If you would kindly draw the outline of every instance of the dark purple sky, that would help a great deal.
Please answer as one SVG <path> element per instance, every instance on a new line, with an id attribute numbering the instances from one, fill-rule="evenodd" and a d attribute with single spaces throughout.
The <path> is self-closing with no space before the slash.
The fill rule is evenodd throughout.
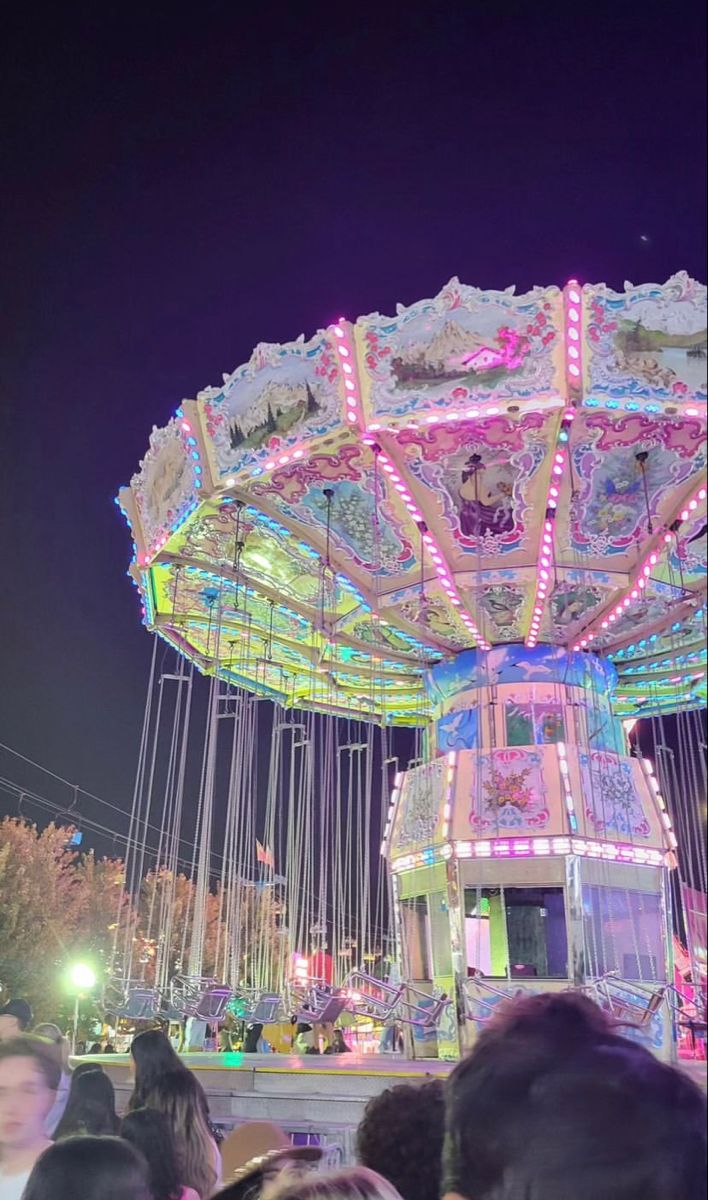
<path id="1" fill-rule="evenodd" d="M 0 739 L 122 806 L 131 789 L 150 648 L 125 571 L 130 543 L 112 499 L 137 465 L 153 423 L 164 423 L 179 402 L 245 360 L 258 340 L 287 340 L 339 316 L 392 308 L 436 292 L 453 274 L 483 287 L 561 283 L 571 275 L 609 283 L 661 281 L 679 267 L 705 279 L 705 4 L 698 2 L 623 4 L 489 3 L 436 4 L 369 6 L 247 5 L 152 6 L 132 20 L 123 5 L 76 5 L 14 15 L 3 28 L 2 383 L 2 671 Z"/>

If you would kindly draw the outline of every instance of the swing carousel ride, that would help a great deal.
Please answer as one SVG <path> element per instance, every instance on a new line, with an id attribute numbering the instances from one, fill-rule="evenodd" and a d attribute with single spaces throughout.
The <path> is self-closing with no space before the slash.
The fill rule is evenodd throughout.
<path id="1" fill-rule="evenodd" d="M 454 1057 L 505 996 L 518 991 L 579 986 L 627 1016 L 658 1053 L 673 1053 L 678 1011 L 673 1001 L 672 918 L 687 936 L 695 995 L 705 988 L 705 745 L 700 712 L 706 702 L 706 289 L 681 272 L 662 286 L 581 285 L 487 292 L 452 281 L 432 300 L 331 325 L 308 341 L 257 345 L 248 363 L 181 405 L 166 427 L 154 430 L 141 468 L 117 498 L 136 547 L 129 573 L 139 592 L 144 625 L 176 652 L 169 672 L 153 664 L 127 863 L 136 884 L 147 815 L 161 812 L 160 855 L 174 865 L 183 813 L 194 672 L 210 679 L 192 867 L 197 884 L 192 935 L 175 978 L 164 955 L 148 988 L 126 948 L 112 984 L 124 1012 L 172 1010 L 218 1021 L 235 996 L 252 1020 L 273 1019 L 278 1010 L 325 1023 L 343 1014 L 408 1025 L 419 1053 Z M 249 957 L 240 941 L 259 940 L 236 913 L 258 838 L 262 878 L 281 889 L 285 954 L 279 967 Z M 203 971 L 205 897 L 216 873 L 227 897 L 215 976 Z M 257 810 L 256 757 L 264 737 L 271 740 L 266 811 Z M 415 730 L 414 757 L 405 771 L 393 759 L 399 725 Z M 655 763 L 642 756 L 629 734 L 638 719 L 653 734 Z M 159 948 L 171 919 L 169 896 L 155 916 Z M 225 839 L 214 856 L 214 813 L 226 809 Z"/>

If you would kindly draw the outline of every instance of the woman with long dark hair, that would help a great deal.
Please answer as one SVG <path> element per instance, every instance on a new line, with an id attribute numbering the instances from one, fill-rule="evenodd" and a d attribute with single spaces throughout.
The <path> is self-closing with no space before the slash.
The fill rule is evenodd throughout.
<path id="1" fill-rule="evenodd" d="M 115 1092 L 109 1076 L 100 1070 L 85 1071 L 72 1077 L 66 1108 L 54 1134 L 55 1141 L 79 1134 L 85 1134 L 97 1136 L 118 1134 L 119 1122 L 115 1109 Z"/>
<path id="2" fill-rule="evenodd" d="M 152 1200 L 200 1200 L 198 1193 L 192 1188 L 183 1186 L 181 1160 L 170 1122 L 164 1114 L 154 1109 L 137 1109 L 127 1115 L 121 1123 L 121 1136 L 142 1154 L 148 1165 Z"/>
<path id="3" fill-rule="evenodd" d="M 204 1112 L 204 1092 L 192 1072 L 182 1067 L 177 1071 L 169 1072 L 157 1079 L 145 1099 L 146 1106 L 162 1113 L 168 1120 L 182 1156 L 181 1171 L 183 1184 L 192 1188 L 205 1200 L 213 1194 L 221 1179 L 221 1158 Z"/>
<path id="4" fill-rule="evenodd" d="M 146 1096 L 160 1077 L 167 1073 L 187 1070 L 179 1058 L 166 1035 L 159 1029 L 143 1031 L 135 1037 L 130 1048 L 131 1057 L 134 1074 L 134 1088 L 128 1104 L 129 1111 L 144 1107 Z"/>

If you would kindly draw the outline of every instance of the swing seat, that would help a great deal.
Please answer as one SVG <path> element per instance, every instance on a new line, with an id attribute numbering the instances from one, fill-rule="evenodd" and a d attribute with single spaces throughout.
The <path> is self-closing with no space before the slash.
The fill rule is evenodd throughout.
<path id="1" fill-rule="evenodd" d="M 119 1017 L 135 1020 L 151 1020 L 160 1013 L 162 998 L 158 989 L 137 981 L 110 980 L 104 989 L 103 1008 Z"/>
<path id="2" fill-rule="evenodd" d="M 296 1013 L 297 1021 L 316 1024 L 325 1024 L 334 1023 L 345 1009 L 348 1003 L 348 997 L 340 991 L 332 991 L 315 987 L 311 989 L 307 1002 L 301 1005 Z"/>
<path id="3" fill-rule="evenodd" d="M 665 1001 L 667 993 L 667 985 L 649 989 L 633 981 L 627 981 L 612 973 L 590 983 L 590 994 L 618 1023 L 636 1026 L 640 1028 L 650 1024 L 653 1018 L 660 1010 Z"/>
<path id="4" fill-rule="evenodd" d="M 437 1028 L 443 1012 L 449 1007 L 451 1000 L 447 995 L 442 995 L 437 998 L 410 986 L 406 990 L 407 996 L 418 997 L 412 1001 L 408 999 L 402 1001 L 397 1012 L 397 1019 L 402 1022 L 418 1029 L 425 1030 Z M 430 1000 L 434 998 L 434 1003 L 430 1005 Z"/>
<path id="5" fill-rule="evenodd" d="M 251 1022 L 266 1025 L 275 1023 L 279 1016 L 281 1011 L 281 995 L 273 993 L 263 992 L 257 997 L 251 1013 L 248 1019 Z"/>
<path id="6" fill-rule="evenodd" d="M 395 987 L 355 969 L 348 975 L 343 986 L 349 997 L 348 1008 L 355 1014 L 385 1023 L 393 1017 L 404 997 L 405 986 L 402 984 Z"/>
<path id="7" fill-rule="evenodd" d="M 185 976 L 175 976 L 170 985 L 170 1001 L 173 1007 L 185 1017 L 192 1017 L 210 1024 L 223 1020 L 229 1002 L 233 995 L 232 989 L 212 978 Z"/>

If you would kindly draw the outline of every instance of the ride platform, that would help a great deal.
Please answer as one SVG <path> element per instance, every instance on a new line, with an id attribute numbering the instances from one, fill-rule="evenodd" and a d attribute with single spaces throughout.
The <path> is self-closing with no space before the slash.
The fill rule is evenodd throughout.
<path id="1" fill-rule="evenodd" d="M 354 1163 L 355 1132 L 370 1098 L 397 1084 L 420 1081 L 427 1077 L 446 1077 L 454 1064 L 437 1061 L 414 1061 L 395 1055 L 364 1055 L 352 1053 L 335 1056 L 227 1053 L 190 1053 L 182 1056 L 183 1060 L 197 1075 L 205 1090 L 213 1123 L 227 1131 L 245 1121 L 266 1120 L 276 1122 L 298 1143 L 314 1142 L 325 1147 L 328 1166 Z M 118 1111 L 126 1107 L 132 1087 L 128 1055 L 101 1055 L 94 1058 L 110 1075 L 116 1090 Z"/>

